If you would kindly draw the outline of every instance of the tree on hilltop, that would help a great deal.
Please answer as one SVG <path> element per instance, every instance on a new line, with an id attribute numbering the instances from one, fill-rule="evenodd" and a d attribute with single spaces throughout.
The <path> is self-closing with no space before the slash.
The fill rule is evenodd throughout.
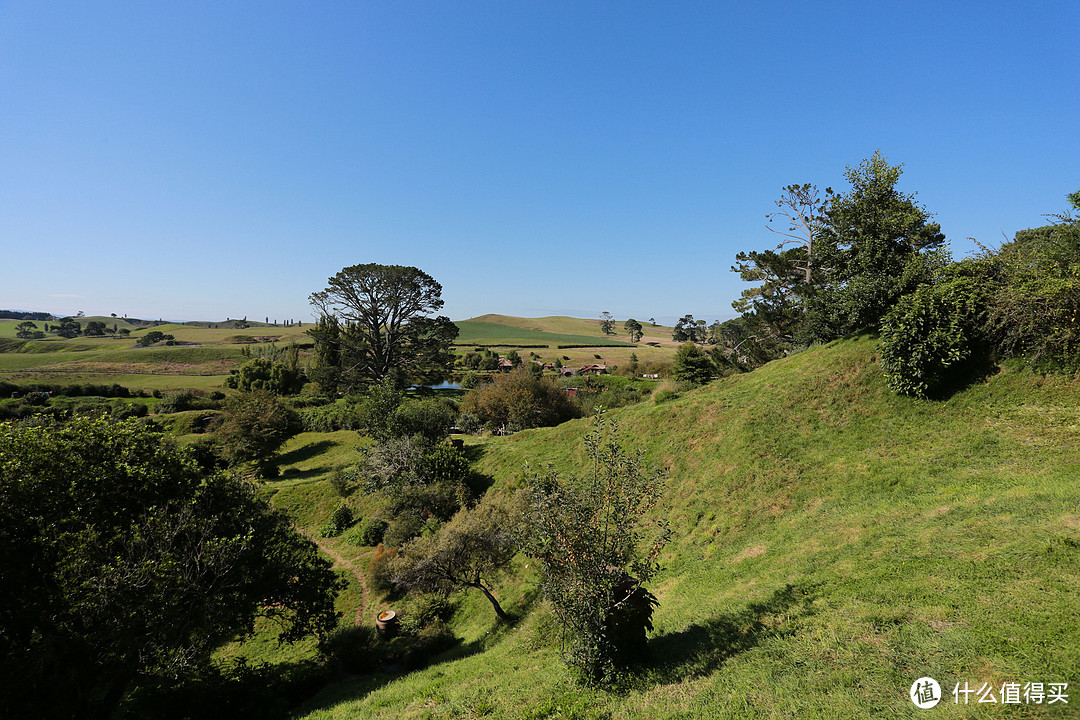
<path id="1" fill-rule="evenodd" d="M 449 347 L 458 334 L 457 326 L 444 316 L 428 317 L 443 307 L 442 286 L 429 275 L 414 267 L 372 264 L 348 266 L 329 279 L 327 289 L 310 294 L 310 301 L 323 318 L 333 318 L 340 330 L 336 336 L 317 327 L 308 331 L 317 344 L 337 344 L 343 371 L 365 381 L 378 381 L 397 369 L 415 380 L 431 380 L 442 376 L 452 361 Z"/>

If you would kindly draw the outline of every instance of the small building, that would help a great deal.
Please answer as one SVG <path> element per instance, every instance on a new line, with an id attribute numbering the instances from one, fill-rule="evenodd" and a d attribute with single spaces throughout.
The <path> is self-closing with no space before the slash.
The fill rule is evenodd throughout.
<path id="1" fill-rule="evenodd" d="M 578 375 L 586 375 L 607 374 L 607 368 L 606 364 L 595 363 L 597 364 L 587 364 L 582 366 L 578 371 Z"/>

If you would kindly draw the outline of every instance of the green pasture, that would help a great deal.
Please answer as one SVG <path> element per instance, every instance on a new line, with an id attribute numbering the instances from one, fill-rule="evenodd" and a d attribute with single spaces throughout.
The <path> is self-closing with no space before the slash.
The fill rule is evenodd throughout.
<path id="1" fill-rule="evenodd" d="M 863 337 L 813 349 L 659 404 L 649 402 L 612 412 L 628 445 L 642 449 L 649 464 L 669 468 L 667 500 L 659 512 L 676 532 L 652 589 L 660 601 L 646 665 L 614 692 L 575 686 L 559 658 L 557 632 L 536 591 L 535 565 L 524 559 L 497 592 L 521 619 L 511 627 L 498 627 L 484 598 L 461 593 L 453 625 L 461 643 L 421 671 L 344 679 L 307 703 L 300 718 L 695 718 L 1078 717 L 1079 696 L 1055 705 L 954 705 L 951 691 L 955 683 L 1068 682 L 1076 694 L 1080 659 L 1080 484 L 1080 381 L 1058 377 L 1037 377 L 1012 367 L 941 402 L 911 400 L 887 392 L 876 359 L 876 339 Z M 520 485 L 527 464 L 575 472 L 583 468 L 586 419 L 556 427 L 470 441 L 481 471 L 494 478 L 496 493 Z M 323 522 L 334 501 L 312 474 L 304 498 L 276 491 L 274 502 L 286 502 L 304 526 Z M 919 711 L 907 697 L 912 681 L 926 674 L 938 680 L 948 695 L 935 710 Z M 320 469 L 332 466 L 312 456 L 302 461 Z"/>
<path id="2" fill-rule="evenodd" d="M 470 344 L 505 345 L 510 346 L 523 344 L 528 345 L 549 344 L 553 349 L 560 344 L 629 344 L 625 337 L 615 336 L 559 334 L 490 322 L 468 320 L 455 322 L 459 329 L 459 334 L 454 344 L 462 347 Z"/>
<path id="3" fill-rule="evenodd" d="M 615 334 L 611 336 L 603 335 L 600 319 L 586 319 L 563 316 L 553 316 L 538 318 L 524 318 L 494 314 L 486 314 L 463 322 L 473 322 L 507 326 L 515 328 L 558 335 L 584 336 L 594 338 L 609 338 L 621 340 L 627 337 L 623 329 L 623 322 L 628 318 L 615 318 Z M 648 341 L 652 335 L 671 340 L 671 327 L 659 326 L 653 327 L 647 319 L 635 318 L 642 324 L 645 336 L 643 342 Z"/>

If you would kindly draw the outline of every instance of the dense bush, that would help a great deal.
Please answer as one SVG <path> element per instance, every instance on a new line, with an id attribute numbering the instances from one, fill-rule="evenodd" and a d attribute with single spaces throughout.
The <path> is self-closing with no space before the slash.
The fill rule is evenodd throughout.
<path id="1" fill-rule="evenodd" d="M 526 552 L 542 562 L 543 590 L 562 626 L 566 659 L 587 683 L 609 683 L 616 669 L 640 659 L 656 599 L 641 587 L 658 571 L 657 557 L 671 535 L 664 521 L 647 520 L 662 495 L 664 472 L 646 470 L 640 452 L 627 451 L 620 443 L 616 429 L 597 414 L 595 429 L 586 436 L 585 443 L 589 461 L 583 477 L 562 476 L 553 470 L 529 477 L 527 527 L 524 535 Z"/>
<path id="2" fill-rule="evenodd" d="M 676 380 L 696 384 L 703 384 L 709 382 L 717 373 L 717 369 L 708 353 L 692 343 L 685 343 L 677 349 L 671 373 Z"/>
<path id="3" fill-rule="evenodd" d="M 353 404 L 342 401 L 332 404 L 299 408 L 297 413 L 304 432 L 332 432 L 340 430 L 356 430 L 361 428 L 361 422 L 357 407 Z"/>
<path id="4" fill-rule="evenodd" d="M 563 391 L 547 378 L 537 377 L 522 365 L 509 372 L 496 376 L 493 383 L 471 390 L 463 399 L 461 408 L 462 412 L 476 415 L 484 422 L 495 427 L 512 425 L 522 428 L 528 428 L 555 425 L 579 415 L 579 411 Z"/>
<path id="5" fill-rule="evenodd" d="M 982 341 L 982 320 L 984 313 L 984 286 L 975 277 L 959 276 L 939 284 L 922 286 L 915 292 L 902 298 L 883 320 L 880 345 L 882 365 L 888 385 L 898 393 L 919 397 L 934 393 L 949 377 L 951 370 L 970 358 Z"/>
<path id="6" fill-rule="evenodd" d="M 421 435 L 433 442 L 437 442 L 447 437 L 457 415 L 456 405 L 450 400 L 438 398 L 429 398 L 420 400 L 405 400 L 394 410 L 389 429 L 393 434 L 401 436 Z"/>
<path id="7" fill-rule="evenodd" d="M 305 381 L 303 374 L 296 365 L 260 357 L 245 362 L 236 373 L 229 376 L 225 381 L 225 386 L 245 392 L 262 390 L 279 395 L 295 394 L 301 390 Z"/>
<path id="8" fill-rule="evenodd" d="M 361 547 L 375 547 L 383 541 L 388 525 L 386 521 L 377 517 L 368 517 L 355 524 L 347 534 L 347 540 L 352 544 Z"/>
<path id="9" fill-rule="evenodd" d="M 321 535 L 325 538 L 330 538 L 340 536 L 353 522 L 354 518 L 352 510 L 344 503 L 340 503 L 335 509 L 327 523 L 321 529 Z"/>

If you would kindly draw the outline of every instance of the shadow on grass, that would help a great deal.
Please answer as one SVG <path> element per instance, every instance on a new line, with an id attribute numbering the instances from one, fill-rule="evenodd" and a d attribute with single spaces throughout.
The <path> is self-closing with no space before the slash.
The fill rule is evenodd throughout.
<path id="1" fill-rule="evenodd" d="M 788 584 L 761 602 L 752 603 L 743 610 L 726 614 L 692 625 L 684 630 L 655 637 L 649 641 L 649 658 L 641 669 L 640 681 L 647 685 L 669 684 L 706 675 L 716 670 L 727 660 L 756 646 L 766 639 L 793 635 L 798 631 L 798 620 L 815 614 L 811 604 L 814 596 L 813 587 Z"/>
<path id="2" fill-rule="evenodd" d="M 324 476 L 331 472 L 331 468 L 326 466 L 320 466 L 302 471 L 296 468 L 287 468 L 281 472 L 278 477 L 270 479 L 270 483 L 281 483 L 285 481 L 303 481 L 316 479 Z"/>
<path id="3" fill-rule="evenodd" d="M 938 384 L 927 393 L 928 398 L 934 400 L 946 400 L 958 393 L 970 387 L 984 383 L 1000 372 L 1000 368 L 989 352 L 976 352 L 970 357 L 950 368 Z"/>
<path id="4" fill-rule="evenodd" d="M 335 443 L 325 440 L 311 442 L 276 457 L 275 462 L 280 466 L 297 464 L 314 458 L 322 454 L 334 446 Z"/>
<path id="5" fill-rule="evenodd" d="M 344 659 L 344 672 L 339 675 L 338 680 L 327 685 L 316 695 L 302 704 L 297 710 L 303 714 L 334 707 L 340 704 L 358 701 L 387 684 L 408 674 L 445 663 L 457 661 L 482 652 L 509 632 L 522 618 L 510 611 L 511 621 L 506 623 L 493 617 L 491 629 L 478 639 L 468 643 L 461 642 L 459 638 L 415 636 L 409 644 L 399 644 L 399 638 L 388 642 L 376 640 L 368 627 L 349 628 L 343 634 L 358 657 Z"/>

